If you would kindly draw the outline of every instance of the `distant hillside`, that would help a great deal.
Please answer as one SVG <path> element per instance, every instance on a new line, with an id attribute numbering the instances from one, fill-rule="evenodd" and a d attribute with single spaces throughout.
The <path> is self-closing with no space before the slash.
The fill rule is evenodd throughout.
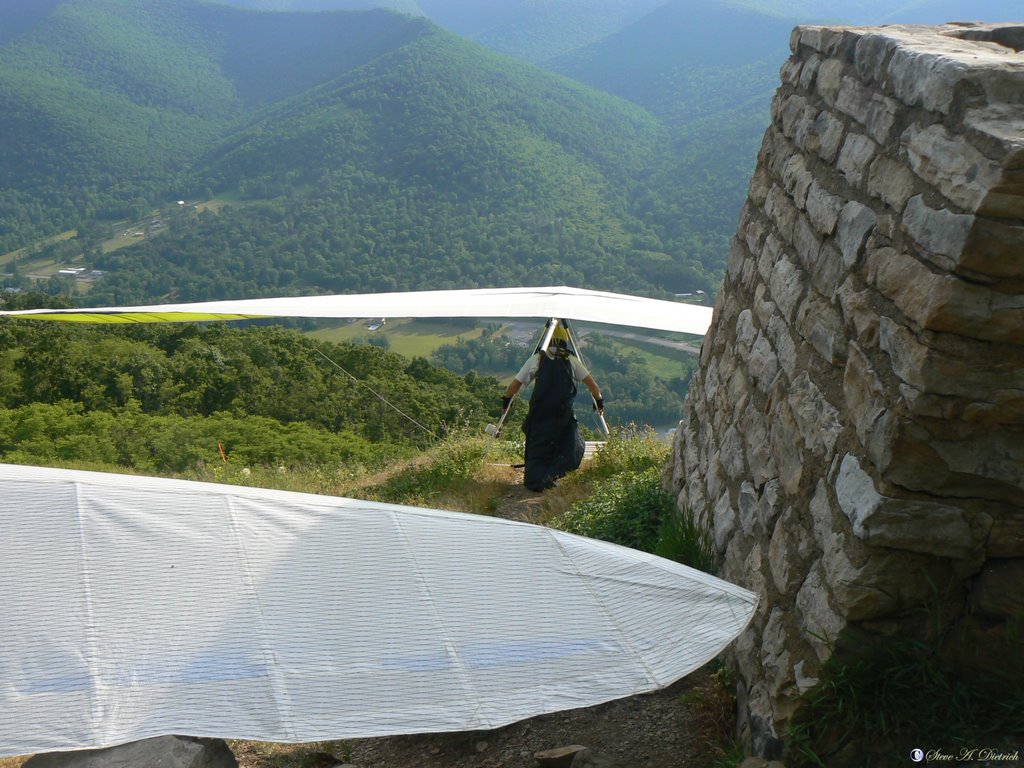
<path id="1" fill-rule="evenodd" d="M 24 35 L 0 49 L 0 179 L 0 253 L 91 216 L 111 217 L 140 215 L 159 197 L 180 194 L 182 173 L 234 125 L 261 104 L 300 92 L 334 77 L 422 34 L 426 23 L 384 12 L 319 14 L 262 14 L 185 0 L 158 3 L 151 0 L 82 0 L 64 3 Z"/>
<path id="2" fill-rule="evenodd" d="M 535 0 L 521 0 L 513 5 L 498 2 L 499 14 L 492 25 L 486 26 L 472 36 L 476 41 L 496 51 L 537 63 L 600 40 L 613 33 L 662 4 L 666 0 L 548 0 L 542 3 Z M 425 7 L 430 14 L 431 4 L 426 2 Z M 434 0 L 436 13 L 436 5 L 442 0 Z"/>
<path id="3" fill-rule="evenodd" d="M 42 246 L 51 265 L 72 260 L 107 273 L 88 287 L 90 303 L 114 303 L 300 293 L 563 283 L 652 294 L 714 289 L 724 264 L 728 236 L 689 228 L 692 221 L 735 217 L 712 200 L 671 199 L 676 184 L 664 171 L 676 162 L 668 132 L 642 108 L 471 43 L 424 20 L 385 11 L 304 13 L 254 11 L 188 0 L 77 0 L 64 3 L 29 32 L 0 49 L 0 128 L 10 139 L 0 146 L 0 254 L 64 230 L 77 229 L 77 237 Z M 159 218 L 154 239 L 123 241 L 123 231 L 145 230 Z M 203 201 L 217 197 L 209 210 L 177 205 L 176 200 Z M 6 283 L 25 286 L 27 278 L 17 274 Z"/>
<path id="4" fill-rule="evenodd" d="M 701 0 L 672 0 L 638 21 L 599 42 L 547 62 L 545 66 L 593 86 L 634 101 L 674 125 L 722 112 L 730 112 L 754 98 L 763 100 L 765 108 L 778 83 L 778 69 L 787 57 L 789 36 L 796 20 L 771 16 L 730 3 Z"/>
<path id="5" fill-rule="evenodd" d="M 196 175 L 216 193 L 237 190 L 244 202 L 215 216 L 204 215 L 148 243 L 104 257 L 96 263 L 113 274 L 94 290 L 89 300 L 122 302 L 169 291 L 181 299 L 260 292 L 359 291 L 560 283 L 653 292 L 712 287 L 697 260 L 667 253 L 655 233 L 633 210 L 635 199 L 656 195 L 641 184 L 668 138 L 651 116 L 629 104 L 492 53 L 440 30 L 333 81 L 262 112 L 260 121 L 214 152 Z"/>
<path id="6" fill-rule="evenodd" d="M 461 35 L 472 37 L 491 28 L 497 27 L 506 22 L 517 7 L 521 5 L 522 0 L 418 0 L 418 4 L 429 17 L 438 24 Z"/>
<path id="7" fill-rule="evenodd" d="M 49 14 L 62 0 L 6 0 L 0 10 L 0 46 L 22 34 L 30 29 Z"/>
<path id="8" fill-rule="evenodd" d="M 424 15 L 416 0 L 217 0 L 227 5 L 255 10 L 304 12 L 315 11 L 358 11 L 376 9 L 385 9 L 412 15 Z"/>
<path id="9" fill-rule="evenodd" d="M 673 137 L 651 177 L 649 188 L 656 193 L 637 202 L 646 219 L 655 226 L 668 251 L 701 254 L 705 269 L 714 270 L 722 267 L 715 257 L 725 253 L 736 224 L 763 132 L 768 123 L 770 100 L 778 84 L 778 69 L 788 55 L 788 40 L 794 21 L 757 12 L 732 3 L 697 0 L 672 0 L 606 39 L 548 62 L 546 66 L 597 88 L 622 96 L 646 108 L 668 127 Z"/>

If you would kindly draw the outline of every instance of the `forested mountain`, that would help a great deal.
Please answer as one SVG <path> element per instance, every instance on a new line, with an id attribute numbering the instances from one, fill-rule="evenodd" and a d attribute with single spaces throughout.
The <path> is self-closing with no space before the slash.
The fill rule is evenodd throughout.
<path id="1" fill-rule="evenodd" d="M 470 287 L 487 285 L 566 283 L 624 290 L 651 290 L 711 282 L 685 261 L 669 259 L 653 230 L 630 211 L 641 195 L 637 181 L 654 162 L 666 141 L 665 132 L 644 111 L 484 50 L 439 29 L 336 80 L 263 111 L 260 121 L 212 152 L 196 177 L 215 194 L 227 189 L 240 191 L 243 203 L 214 216 L 203 214 L 151 242 L 96 260 L 111 276 L 93 290 L 95 301 L 129 301 L 172 290 L 179 299 L 258 293 Z"/>
<path id="2" fill-rule="evenodd" d="M 664 165 L 669 136 L 650 114 L 628 103 L 486 50 L 420 19 L 385 12 L 265 13 L 183 0 L 81 0 L 62 5 L 32 31 L 0 49 L 0 95 L 9 109 L 0 110 L 0 126 L 13 140 L 2 148 L 0 252 L 74 225 L 91 267 L 107 273 L 90 291 L 90 303 L 143 302 L 167 296 L 182 300 L 267 294 L 559 283 L 660 294 L 714 288 L 725 252 L 721 243 L 663 238 L 672 209 L 648 183 L 652 169 Z M 174 209 L 159 237 L 108 253 L 99 247 L 117 219 L 141 218 L 163 201 L 210 199 L 235 201 L 216 213 Z M 57 255 L 73 252 L 70 242 Z"/>
<path id="3" fill-rule="evenodd" d="M 424 15 L 416 0 L 216 0 L 222 3 L 248 9 L 270 11 L 294 11 L 298 12 L 321 11 L 352 11 L 378 9 L 385 9 L 412 15 Z"/>
<path id="4" fill-rule="evenodd" d="M 549 0 L 543 3 L 532 0 L 521 0 L 504 11 L 494 24 L 473 35 L 475 40 L 494 50 L 538 63 L 600 40 L 663 4 L 665 0 Z"/>
<path id="5" fill-rule="evenodd" d="M 355 14 L 261 14 L 186 0 L 84 0 L 62 4 L 28 33 L 0 48 L 0 169 L 0 253 L 51 231 L 78 225 L 82 220 L 139 216 L 161 197 L 179 195 L 188 168 L 248 113 L 263 104 L 312 87 L 426 32 L 428 24 L 381 11 Z"/>

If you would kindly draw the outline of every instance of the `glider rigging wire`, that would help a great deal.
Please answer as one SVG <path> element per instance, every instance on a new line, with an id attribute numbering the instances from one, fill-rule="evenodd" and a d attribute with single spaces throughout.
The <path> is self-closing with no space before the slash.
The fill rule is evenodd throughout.
<path id="1" fill-rule="evenodd" d="M 320 350 L 319 348 L 314 347 L 315 351 L 322 357 L 355 382 L 363 386 L 379 399 L 386 405 L 414 424 L 438 440 L 442 439 L 427 427 L 391 403 L 379 393 L 363 381 L 362 381 L 346 370 Z"/>

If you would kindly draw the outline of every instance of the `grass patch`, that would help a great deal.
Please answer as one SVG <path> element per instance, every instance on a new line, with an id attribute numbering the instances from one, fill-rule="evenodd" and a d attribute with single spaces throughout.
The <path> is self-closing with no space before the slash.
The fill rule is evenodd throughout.
<path id="1" fill-rule="evenodd" d="M 685 357 L 695 357 L 695 353 L 675 350 L 636 340 L 611 339 L 606 337 L 612 349 L 619 354 L 635 353 L 642 357 L 648 370 L 654 375 L 666 381 L 676 378 L 685 377 L 689 368 L 685 361 Z"/>
<path id="2" fill-rule="evenodd" d="M 307 334 L 314 338 L 337 343 L 370 343 L 375 340 L 390 351 L 395 352 L 409 358 L 418 357 L 429 358 L 436 349 L 459 338 L 472 339 L 480 337 L 484 328 L 472 328 L 462 324 L 430 320 L 397 319 L 388 321 L 385 326 L 375 331 L 369 331 L 364 320 L 341 323 L 333 323 Z"/>
<path id="3" fill-rule="evenodd" d="M 906 765 L 911 748 L 940 749 L 946 754 L 959 755 L 961 750 L 983 748 L 1013 753 L 1024 743 L 1024 679 L 984 677 L 986 673 L 963 674 L 941 650 L 942 638 L 928 642 L 902 637 L 856 643 L 856 651 L 833 655 L 823 667 L 818 684 L 802 696 L 802 707 L 792 721 L 787 738 L 787 766 L 862 765 L 866 768 Z M 1007 652 L 1018 655 L 1022 650 L 1019 642 L 1008 644 Z"/>
<path id="4" fill-rule="evenodd" d="M 31 248 L 40 248 L 60 242 L 69 240 L 77 236 L 77 230 L 69 230 L 41 240 L 31 245 L 0 255 L 0 265 L 5 265 L 17 259 L 22 258 L 29 254 Z M 24 271 L 32 269 L 32 262 L 20 264 L 20 266 Z"/>

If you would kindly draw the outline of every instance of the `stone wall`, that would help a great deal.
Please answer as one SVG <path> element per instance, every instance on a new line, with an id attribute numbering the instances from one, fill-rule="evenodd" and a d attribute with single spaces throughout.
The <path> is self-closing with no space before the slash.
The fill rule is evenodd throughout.
<path id="1" fill-rule="evenodd" d="M 721 576 L 761 594 L 759 612 L 731 653 L 742 681 L 741 700 L 756 752 L 773 743 L 797 705 L 797 695 L 814 684 L 822 664 L 850 638 L 910 632 L 923 624 L 923 609 L 970 633 L 972 647 L 982 649 L 1024 612 L 1024 52 L 1023 25 L 948 25 L 940 27 L 796 28 L 756 168 L 729 257 L 727 273 L 684 409 L 668 473 L 681 508 L 690 508 L 712 533 L 722 559 Z M 982 652 L 975 663 L 994 663 Z"/>

